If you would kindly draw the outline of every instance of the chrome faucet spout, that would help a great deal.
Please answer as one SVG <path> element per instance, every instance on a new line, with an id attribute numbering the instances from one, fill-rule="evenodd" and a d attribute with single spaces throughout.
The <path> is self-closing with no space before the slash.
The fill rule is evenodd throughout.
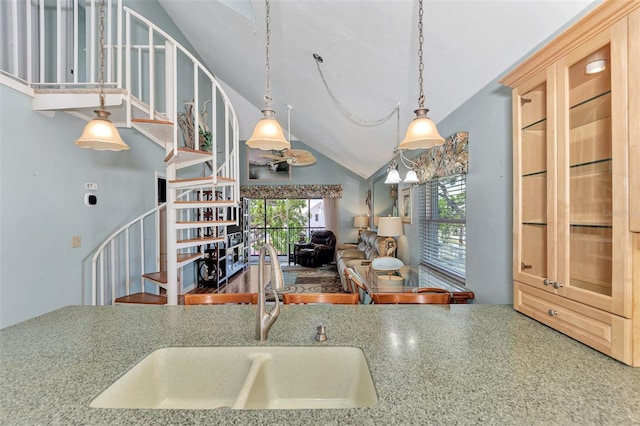
<path id="1" fill-rule="evenodd" d="M 257 340 L 266 340 L 270 329 L 273 324 L 277 319 L 280 312 L 280 307 L 278 295 L 276 290 L 284 288 L 284 279 L 275 248 L 269 244 L 264 244 L 260 250 L 259 259 L 258 296 L 258 303 L 255 328 Z M 275 305 L 268 313 L 266 310 L 266 283 L 264 277 L 264 268 L 265 256 L 268 251 L 271 262 L 271 289 L 273 293 L 275 301 Z"/>

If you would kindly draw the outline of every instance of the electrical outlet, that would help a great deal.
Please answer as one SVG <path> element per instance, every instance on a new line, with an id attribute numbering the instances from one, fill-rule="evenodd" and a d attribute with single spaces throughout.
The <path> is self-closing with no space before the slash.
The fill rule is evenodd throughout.
<path id="1" fill-rule="evenodd" d="M 96 183 L 85 183 L 85 190 L 97 191 L 98 189 L 98 184 Z"/>
<path id="2" fill-rule="evenodd" d="M 72 236 L 72 248 L 77 248 L 81 247 L 81 236 Z"/>

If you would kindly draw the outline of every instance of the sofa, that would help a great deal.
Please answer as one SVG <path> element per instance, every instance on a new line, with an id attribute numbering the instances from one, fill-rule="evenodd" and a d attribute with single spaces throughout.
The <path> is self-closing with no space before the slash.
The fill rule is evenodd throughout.
<path id="1" fill-rule="evenodd" d="M 363 231 L 360 235 L 357 244 L 340 244 L 336 246 L 335 259 L 343 290 L 347 292 L 351 291 L 350 286 L 345 276 L 344 271 L 345 267 L 354 267 L 369 262 L 384 253 L 385 243 L 385 237 L 379 237 L 376 232 L 370 231 Z"/>

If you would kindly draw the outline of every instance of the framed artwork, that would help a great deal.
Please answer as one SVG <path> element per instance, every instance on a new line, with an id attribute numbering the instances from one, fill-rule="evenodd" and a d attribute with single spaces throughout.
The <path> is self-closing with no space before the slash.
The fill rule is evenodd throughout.
<path id="1" fill-rule="evenodd" d="M 273 181 L 290 181 L 292 178 L 292 167 L 280 153 L 278 150 L 263 150 L 247 147 L 247 160 L 248 182 Z"/>
<path id="2" fill-rule="evenodd" d="M 402 222 L 405 223 L 411 224 L 411 209 L 412 205 L 411 196 L 411 187 L 402 190 L 401 195 L 400 201 L 401 209 L 401 214 Z"/>

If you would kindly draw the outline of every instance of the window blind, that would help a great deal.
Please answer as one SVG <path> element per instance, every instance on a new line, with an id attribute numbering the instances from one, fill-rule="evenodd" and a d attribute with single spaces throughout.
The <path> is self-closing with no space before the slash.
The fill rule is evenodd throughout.
<path id="1" fill-rule="evenodd" d="M 438 271 L 458 282 L 464 283 L 465 277 L 466 251 L 466 174 L 459 174 L 452 176 L 434 179 L 427 182 L 419 188 L 420 247 L 420 256 L 421 264 Z"/>

